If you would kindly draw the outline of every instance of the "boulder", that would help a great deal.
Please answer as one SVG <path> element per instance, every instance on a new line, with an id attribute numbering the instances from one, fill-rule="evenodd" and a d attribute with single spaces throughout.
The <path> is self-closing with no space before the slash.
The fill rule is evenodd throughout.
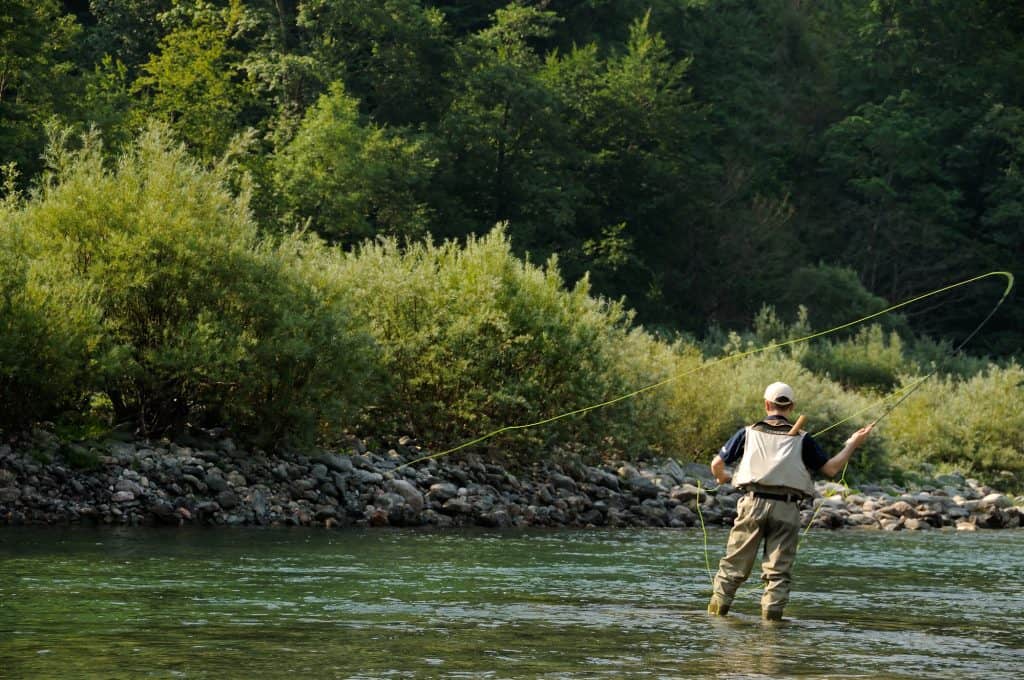
<path id="1" fill-rule="evenodd" d="M 401 496 L 412 511 L 417 513 L 422 511 L 425 506 L 424 498 L 421 492 L 408 481 L 399 479 L 392 479 L 387 482 L 387 489 Z"/>

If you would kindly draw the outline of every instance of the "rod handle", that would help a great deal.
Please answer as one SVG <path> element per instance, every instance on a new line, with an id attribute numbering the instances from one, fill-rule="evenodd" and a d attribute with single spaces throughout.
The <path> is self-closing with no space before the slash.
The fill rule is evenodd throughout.
<path id="1" fill-rule="evenodd" d="M 800 431 L 806 422 L 807 419 L 805 415 L 800 415 L 788 433 L 788 435 L 793 436 L 798 435 Z"/>

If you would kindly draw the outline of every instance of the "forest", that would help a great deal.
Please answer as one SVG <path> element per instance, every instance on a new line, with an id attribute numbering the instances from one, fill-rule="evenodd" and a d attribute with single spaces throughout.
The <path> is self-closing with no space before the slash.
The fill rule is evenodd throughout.
<path id="1" fill-rule="evenodd" d="M 225 423 L 263 442 L 328 440 L 340 432 L 411 433 L 428 446 L 443 447 L 505 424 L 535 420 L 606 399 L 733 353 L 838 325 L 918 294 L 995 269 L 1019 273 L 1024 251 L 1024 5 L 992 0 L 524 0 L 520 2 L 373 0 L 7 0 L 0 9 L 0 329 L 0 421 L 8 431 L 37 422 L 128 424 L 147 434 Z M 660 451 L 702 460 L 720 438 L 757 411 L 758 386 L 786 376 L 820 426 L 844 418 L 937 366 L 941 372 L 898 410 L 862 467 L 907 459 L 992 475 L 1024 470 L 1021 348 L 1024 314 L 1016 292 L 960 355 L 951 351 L 981 320 L 1004 286 L 991 279 L 813 345 L 776 350 L 587 416 L 510 438 L 503 446 L 523 456 L 584 441 L 601 450 Z"/>

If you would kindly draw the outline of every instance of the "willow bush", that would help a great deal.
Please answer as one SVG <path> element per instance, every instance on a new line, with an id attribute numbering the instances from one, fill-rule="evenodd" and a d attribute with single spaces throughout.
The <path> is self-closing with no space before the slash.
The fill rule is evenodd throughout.
<path id="1" fill-rule="evenodd" d="M 26 233 L 25 215 L 17 198 L 13 194 L 0 207 L 0 428 L 16 428 L 36 421 L 58 417 L 65 410 L 78 408 L 87 391 L 87 376 L 90 362 L 98 359 L 95 350 L 101 335 L 100 310 L 95 301 L 95 292 L 90 284 L 73 278 L 66 262 L 49 262 L 40 257 L 40 245 Z"/>
<path id="2" fill-rule="evenodd" d="M 935 376 L 926 382 L 888 417 L 890 452 L 904 468 L 915 469 L 926 463 L 940 470 L 957 470 L 989 481 L 1020 488 L 1024 466 L 1024 369 L 1014 361 L 1003 367 L 991 365 L 984 371 L 967 378 L 952 376 Z"/>
<path id="3" fill-rule="evenodd" d="M 87 136 L 76 150 L 65 135 L 52 143 L 47 160 L 53 171 L 33 195 L 14 213 L 32 248 L 23 250 L 31 268 L 54 273 L 50 289 L 54 301 L 87 292 L 98 314 L 101 332 L 88 349 L 87 390 L 107 395 L 119 419 L 128 419 L 145 432 L 161 432 L 198 424 L 226 424 L 256 438 L 268 440 L 293 437 L 310 441 L 322 422 L 340 422 L 342 414 L 353 409 L 366 377 L 368 339 L 349 328 L 349 313 L 335 305 L 324 305 L 295 265 L 261 237 L 249 213 L 247 192 L 235 196 L 227 189 L 227 167 L 206 168 L 197 163 L 158 126 L 143 133 L 127 153 L 108 163 L 95 136 Z M 51 336 L 70 323 L 71 311 L 55 309 L 47 322 Z"/>
<path id="4" fill-rule="evenodd" d="M 367 243 L 350 253 L 306 243 L 302 258 L 309 276 L 317 279 L 327 298 L 349 296 L 356 314 L 373 338 L 385 383 L 380 399 L 368 412 L 375 420 L 374 427 L 408 430 L 435 446 L 452 445 L 504 426 L 537 421 L 612 398 L 659 378 L 672 368 L 651 357 L 670 354 L 639 329 L 631 328 L 631 315 L 618 303 L 592 297 L 586 278 L 567 290 L 552 259 L 544 268 L 514 257 L 506 231 L 500 226 L 487 235 L 461 244 L 421 242 L 401 246 L 393 239 Z M 650 404 L 642 400 L 628 400 L 592 415 L 564 419 L 544 427 L 520 432 L 518 438 L 505 438 L 501 445 L 521 451 L 546 443 L 572 440 L 634 442 L 651 428 L 635 427 L 633 415 Z"/>

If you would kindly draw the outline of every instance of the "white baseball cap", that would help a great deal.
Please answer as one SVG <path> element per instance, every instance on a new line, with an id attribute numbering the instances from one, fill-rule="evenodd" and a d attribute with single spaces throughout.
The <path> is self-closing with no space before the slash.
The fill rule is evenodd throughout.
<path id="1" fill-rule="evenodd" d="M 787 384 L 780 382 L 776 382 L 769 385 L 765 390 L 764 395 L 764 399 L 775 404 L 786 406 L 794 402 L 794 394 L 792 388 Z"/>

